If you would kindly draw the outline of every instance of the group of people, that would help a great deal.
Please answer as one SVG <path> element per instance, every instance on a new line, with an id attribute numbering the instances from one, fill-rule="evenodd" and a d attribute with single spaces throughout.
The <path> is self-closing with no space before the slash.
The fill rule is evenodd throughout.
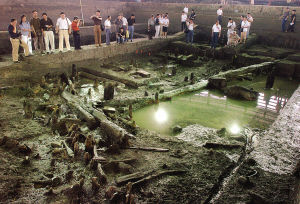
<path id="1" fill-rule="evenodd" d="M 40 20 L 37 10 L 32 10 L 32 18 L 28 22 L 26 15 L 22 15 L 18 26 L 17 19 L 11 19 L 8 29 L 12 46 L 12 57 L 14 62 L 18 62 L 18 56 L 19 46 L 23 46 L 24 50 L 25 56 L 33 55 L 32 48 L 43 53 L 52 54 L 55 50 L 55 37 L 54 32 L 58 34 L 59 42 L 59 51 L 62 52 L 65 44 L 67 51 L 71 51 L 69 36 L 73 33 L 74 46 L 76 50 L 81 49 L 80 32 L 80 27 L 83 21 L 75 16 L 72 22 L 62 11 L 55 25 L 47 13 L 43 13 Z M 135 22 L 135 15 L 133 14 L 126 19 L 121 12 L 113 23 L 110 15 L 103 23 L 100 10 L 97 10 L 95 14 L 90 17 L 94 24 L 94 34 L 95 46 L 100 47 L 102 42 L 101 35 L 105 31 L 106 39 L 106 44 L 110 45 L 112 29 L 112 25 L 114 25 L 117 43 L 121 44 L 133 40 Z M 241 17 L 238 26 L 231 17 L 227 24 L 227 46 L 235 46 L 239 43 L 245 43 L 250 31 L 251 25 L 254 20 L 250 13 Z M 158 38 L 167 38 L 168 30 L 170 22 L 168 13 L 153 15 L 148 19 L 148 28 L 147 30 L 149 39 Z M 193 43 L 196 13 L 193 9 L 189 16 L 189 9 L 186 4 L 181 15 L 181 30 L 186 33 L 186 43 Z M 217 16 L 216 23 L 213 25 L 211 33 L 211 48 L 216 48 L 222 32 L 223 12 L 222 5 L 217 11 Z M 293 10 L 290 16 L 290 9 L 286 7 L 286 10 L 281 17 L 282 21 L 282 32 L 294 32 L 296 21 L 296 10 Z M 286 30 L 286 23 L 290 17 L 290 22 Z"/>
<path id="2" fill-rule="evenodd" d="M 47 13 L 43 13 L 41 19 L 39 18 L 37 10 L 32 10 L 32 18 L 28 22 L 26 15 L 22 15 L 18 25 L 17 19 L 12 19 L 8 27 L 8 30 L 12 47 L 12 57 L 14 62 L 19 63 L 19 46 L 24 48 L 25 57 L 33 55 L 33 46 L 36 52 L 40 52 L 43 54 L 47 53 L 48 54 L 54 53 L 55 49 L 55 37 L 54 32 L 59 36 L 59 51 L 63 52 L 65 44 L 67 51 L 71 51 L 69 36 L 73 33 L 73 37 L 75 50 L 81 49 L 80 31 L 80 27 L 83 21 L 76 16 L 75 16 L 72 21 L 67 17 L 64 12 L 60 12 L 60 16 L 57 20 L 55 25 Z M 133 37 L 135 21 L 135 16 L 133 13 L 127 20 L 121 13 L 115 21 L 116 37 L 118 43 L 123 43 L 129 40 L 133 41 Z M 101 37 L 102 31 L 105 31 L 106 35 L 106 44 L 110 46 L 112 27 L 111 16 L 108 16 L 103 25 L 100 10 L 97 10 L 95 14 L 90 17 L 94 24 L 94 32 L 95 46 L 100 47 L 102 42 Z"/>
<path id="3" fill-rule="evenodd" d="M 232 18 L 229 18 L 227 25 L 227 46 L 235 46 L 239 43 L 245 43 L 247 38 L 249 35 L 251 26 L 254 20 L 251 14 L 247 12 L 247 15 L 243 15 L 240 17 L 240 21 L 238 25 L 235 22 Z M 212 28 L 212 32 L 211 36 L 212 36 L 211 44 L 211 48 L 216 48 L 216 47 L 221 36 L 222 29 L 221 25 L 223 18 L 223 9 L 221 5 L 220 7 L 217 11 L 217 18 L 216 22 L 213 26 Z"/>
<path id="4" fill-rule="evenodd" d="M 148 31 L 148 37 L 150 40 L 154 38 L 167 38 L 169 24 L 170 24 L 168 12 L 164 14 L 157 14 L 156 16 L 152 15 L 151 16 L 148 20 L 148 28 L 147 33 Z"/>
<path id="5" fill-rule="evenodd" d="M 296 15 L 296 10 L 292 10 L 291 16 L 290 13 L 290 9 L 287 7 L 284 13 L 281 17 L 282 21 L 282 25 L 281 26 L 282 32 L 293 32 L 295 31 Z M 286 28 L 286 24 L 289 18 L 290 18 L 290 22 L 287 29 Z"/>
<path id="6" fill-rule="evenodd" d="M 181 30 L 186 33 L 186 42 L 191 44 L 193 43 L 194 35 L 194 30 L 195 26 L 194 22 L 196 17 L 196 14 L 193 8 L 190 15 L 188 14 L 189 10 L 187 5 L 186 5 L 183 10 L 181 16 Z"/>

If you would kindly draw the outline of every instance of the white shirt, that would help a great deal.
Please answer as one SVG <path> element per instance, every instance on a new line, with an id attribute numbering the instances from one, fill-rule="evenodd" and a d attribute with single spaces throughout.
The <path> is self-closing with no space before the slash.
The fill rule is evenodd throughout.
<path id="1" fill-rule="evenodd" d="M 163 25 L 164 27 L 168 27 L 169 25 L 169 19 L 163 19 Z"/>
<path id="2" fill-rule="evenodd" d="M 67 30 L 71 24 L 72 24 L 70 20 L 66 17 L 67 18 L 61 19 L 63 18 L 58 18 L 57 21 L 56 26 L 58 26 L 59 30 Z"/>
<path id="3" fill-rule="evenodd" d="M 105 29 L 110 29 L 111 27 L 111 22 L 108 18 L 104 23 Z"/>
<path id="4" fill-rule="evenodd" d="M 223 13 L 222 9 L 218 9 L 217 11 L 217 15 L 223 15 Z"/>
<path id="5" fill-rule="evenodd" d="M 192 31 L 194 27 L 194 24 L 192 23 L 187 23 L 188 29 L 189 30 L 191 30 Z"/>
<path id="6" fill-rule="evenodd" d="M 187 18 L 187 14 L 182 14 L 181 17 L 181 22 L 186 22 Z"/>
<path id="7" fill-rule="evenodd" d="M 212 28 L 213 32 L 220 32 L 221 30 L 221 25 L 218 25 L 218 27 L 215 23 Z"/>
<path id="8" fill-rule="evenodd" d="M 253 17 L 251 16 L 249 17 L 247 17 L 247 21 L 249 22 L 249 28 L 251 26 L 251 22 L 253 22 Z"/>
<path id="9" fill-rule="evenodd" d="M 242 21 L 241 26 L 243 28 L 243 32 L 247 32 L 248 30 L 248 26 L 249 28 L 250 24 L 248 21 Z"/>
<path id="10" fill-rule="evenodd" d="M 162 24 L 163 24 L 164 20 L 164 18 L 160 17 L 159 18 L 159 23 Z"/>
<path id="11" fill-rule="evenodd" d="M 236 25 L 234 21 L 231 23 L 232 22 L 228 22 L 227 29 L 228 27 L 228 33 L 229 33 L 233 32 L 236 27 Z"/>
<path id="12" fill-rule="evenodd" d="M 187 14 L 188 12 L 188 7 L 184 7 L 183 11 L 185 11 L 183 12 Z"/>
<path id="13" fill-rule="evenodd" d="M 122 18 L 123 26 L 127 26 L 128 24 L 128 22 L 126 18 L 124 17 Z"/>

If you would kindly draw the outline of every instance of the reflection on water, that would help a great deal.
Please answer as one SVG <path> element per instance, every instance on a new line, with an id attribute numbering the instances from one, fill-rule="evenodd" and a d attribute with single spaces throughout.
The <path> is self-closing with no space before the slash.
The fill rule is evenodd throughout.
<path id="1" fill-rule="evenodd" d="M 274 122 L 280 111 L 285 105 L 295 89 L 297 88 L 299 82 L 283 81 L 275 81 L 274 89 L 270 90 L 264 90 L 264 82 L 258 81 L 252 81 L 250 87 L 254 87 L 254 89 L 260 92 L 259 96 L 257 101 L 253 101 L 237 100 L 226 97 L 221 92 L 212 90 L 203 90 L 196 93 L 175 97 L 170 101 L 146 107 L 136 111 L 132 114 L 138 126 L 165 134 L 171 134 L 171 127 L 178 125 L 185 127 L 192 124 L 199 124 L 203 126 L 220 129 L 224 127 L 234 134 L 239 133 L 243 126 L 247 125 L 251 127 L 266 128 Z"/>

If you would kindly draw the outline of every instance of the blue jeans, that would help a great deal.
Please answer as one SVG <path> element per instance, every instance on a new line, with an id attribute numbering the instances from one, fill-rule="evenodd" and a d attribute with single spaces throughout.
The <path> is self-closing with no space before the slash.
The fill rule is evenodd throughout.
<path id="1" fill-rule="evenodd" d="M 109 45 L 110 45 L 110 40 L 111 30 L 110 29 L 106 29 L 106 44 Z"/>
<path id="2" fill-rule="evenodd" d="M 193 30 L 189 30 L 187 34 L 186 32 L 186 41 L 187 43 L 191 43 L 192 44 L 193 43 L 193 39 L 194 31 Z"/>
<path id="3" fill-rule="evenodd" d="M 131 40 L 132 41 L 133 40 L 134 26 L 128 26 L 129 33 L 129 37 Z"/>
<path id="4" fill-rule="evenodd" d="M 282 21 L 282 32 L 285 32 L 286 31 L 285 26 L 285 25 L 287 21 L 288 20 L 284 19 Z"/>
<path id="5" fill-rule="evenodd" d="M 216 48 L 218 44 L 219 34 L 219 32 L 214 32 L 212 38 L 211 48 Z"/>

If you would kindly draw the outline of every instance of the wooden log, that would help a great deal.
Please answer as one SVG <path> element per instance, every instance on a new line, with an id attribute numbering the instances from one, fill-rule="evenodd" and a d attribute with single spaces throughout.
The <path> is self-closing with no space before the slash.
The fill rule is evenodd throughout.
<path id="1" fill-rule="evenodd" d="M 129 182 L 135 182 L 149 175 L 155 171 L 151 170 L 150 171 L 142 172 L 138 172 L 131 174 L 130 174 L 116 178 L 115 183 L 119 186 L 126 184 Z"/>
<path id="2" fill-rule="evenodd" d="M 233 149 L 238 148 L 242 148 L 244 147 L 240 144 L 225 144 L 210 142 L 206 142 L 203 147 L 208 148 L 226 149 Z"/>
<path id="3" fill-rule="evenodd" d="M 127 149 L 139 150 L 143 151 L 147 151 L 160 152 L 167 152 L 170 150 L 168 149 L 161 148 L 151 147 L 128 147 Z"/>
<path id="4" fill-rule="evenodd" d="M 97 76 L 96 76 L 92 74 L 90 74 L 86 72 L 81 71 L 80 73 L 79 71 L 79 76 L 85 78 L 95 81 L 93 80 L 97 80 L 103 82 L 111 82 L 118 83 L 112 80 Z"/>
<path id="5" fill-rule="evenodd" d="M 107 182 L 107 178 L 105 172 L 103 171 L 101 163 L 97 163 L 96 170 L 96 174 L 98 177 L 101 183 L 106 184 Z M 98 156 L 96 145 L 94 145 L 94 159 L 93 157 L 94 162 L 95 162 L 97 158 L 101 158 Z"/>
<path id="6" fill-rule="evenodd" d="M 135 188 L 149 181 L 157 178 L 161 176 L 168 175 L 176 175 L 186 173 L 186 171 L 182 170 L 163 170 L 165 171 L 160 171 L 153 174 L 149 175 L 148 176 L 137 181 L 132 183 L 132 187 Z"/>
<path id="7" fill-rule="evenodd" d="M 64 140 L 62 141 L 64 146 L 65 146 L 68 156 L 73 158 L 74 157 L 74 153 L 71 148 L 70 149 Z"/>
<path id="8" fill-rule="evenodd" d="M 122 162 L 128 164 L 133 163 L 137 161 L 138 160 L 134 158 L 132 159 L 127 159 L 115 160 L 111 160 L 109 161 L 105 159 L 106 160 L 99 160 L 100 163 L 118 163 Z"/>
<path id="9" fill-rule="evenodd" d="M 81 67 L 80 70 L 80 71 L 84 72 L 97 76 L 112 80 L 120 82 L 124 84 L 129 87 L 136 88 L 138 88 L 138 84 L 134 81 L 128 79 L 122 78 L 118 76 L 113 75 L 99 71 L 100 70 L 95 70 Z"/>
<path id="10" fill-rule="evenodd" d="M 75 97 L 77 96 L 71 95 L 73 94 L 66 92 L 68 91 L 63 91 L 62 96 L 68 103 L 76 109 L 78 110 L 80 118 L 81 118 L 86 121 L 88 126 L 91 128 L 95 127 L 97 125 L 97 121 L 95 119 L 93 115 L 92 115 L 81 106 L 79 100 Z"/>

